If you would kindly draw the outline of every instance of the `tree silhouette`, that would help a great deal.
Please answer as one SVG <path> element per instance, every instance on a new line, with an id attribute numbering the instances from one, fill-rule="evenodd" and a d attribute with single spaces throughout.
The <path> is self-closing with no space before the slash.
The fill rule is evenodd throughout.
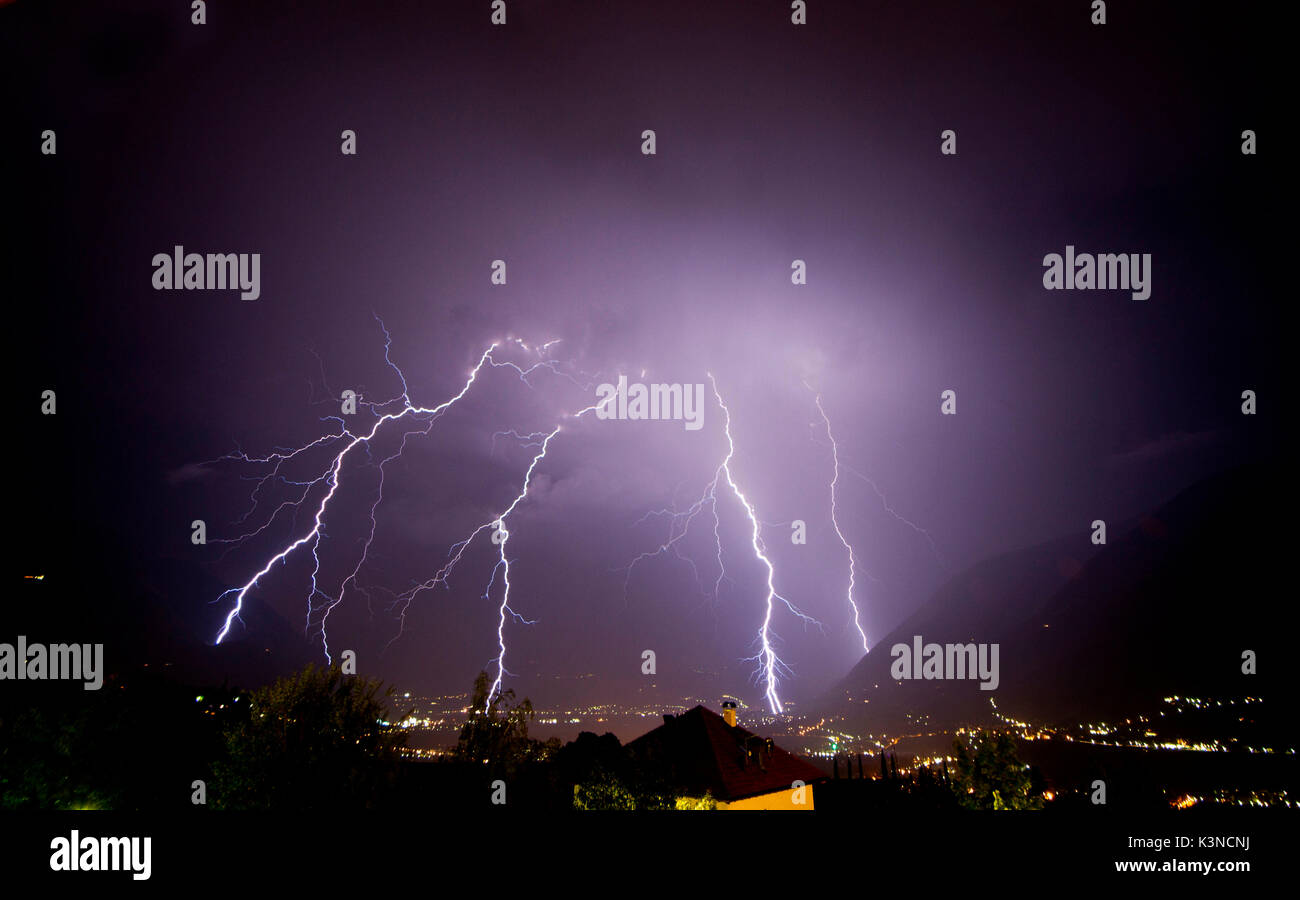
<path id="1" fill-rule="evenodd" d="M 382 692 L 382 683 L 342 674 L 337 665 L 326 669 L 311 665 L 253 693 L 247 715 L 224 730 L 225 755 L 213 765 L 214 781 L 207 794 L 214 809 L 327 809 L 380 806 L 394 785 L 405 733 L 387 724 L 392 689 Z"/>
<path id="2" fill-rule="evenodd" d="M 513 690 L 499 692 L 489 699 L 490 682 L 486 672 L 480 672 L 474 682 L 468 718 L 460 733 L 455 754 L 458 760 L 487 766 L 492 775 L 513 776 L 522 765 L 550 758 L 559 747 L 558 738 L 544 743 L 528 738 L 528 724 L 535 716 L 531 701 L 526 698 L 516 705 Z"/>
<path id="3" fill-rule="evenodd" d="M 955 762 L 950 778 L 952 787 L 961 805 L 969 809 L 1022 810 L 1043 808 L 1044 802 L 1041 793 L 1035 791 L 1032 784 L 1030 769 L 1019 760 L 1013 739 L 1007 734 L 981 731 L 964 744 L 959 738 L 954 740 Z"/>

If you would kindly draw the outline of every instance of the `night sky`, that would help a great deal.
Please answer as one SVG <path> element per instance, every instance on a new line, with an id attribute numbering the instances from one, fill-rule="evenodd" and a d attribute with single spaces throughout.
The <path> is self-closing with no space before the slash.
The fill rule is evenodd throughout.
<path id="1" fill-rule="evenodd" d="M 808 26 L 791 26 L 788 3 L 510 2 L 506 27 L 492 27 L 487 2 L 314 4 L 295 12 L 248 2 L 212 3 L 200 28 L 184 3 L 44 4 L 19 0 L 0 11 L 6 186 L 16 199 L 5 286 L 11 372 L 11 575 L 47 572 L 48 602 L 6 614 L 16 628 L 84 628 L 135 662 L 181 651 L 236 680 L 252 677 L 237 649 L 209 646 L 230 604 L 213 602 L 309 526 L 285 516 L 238 549 L 211 542 L 264 523 L 275 502 L 245 520 L 256 469 L 202 463 L 241 448 L 252 455 L 307 443 L 327 431 L 343 387 L 377 400 L 401 395 L 401 381 L 385 361 L 383 322 L 414 402 L 429 407 L 451 397 L 492 340 L 561 341 L 552 356 L 600 381 L 706 382 L 711 371 L 732 412 L 736 477 L 764 521 L 779 590 L 825 629 L 776 611 L 787 698 L 807 701 L 843 675 L 862 655 L 845 599 L 846 559 L 829 522 L 831 454 L 806 381 L 820 389 L 846 464 L 871 480 L 842 475 L 839 519 L 861 562 L 858 597 L 868 638 L 880 639 L 958 571 L 987 556 L 1077 533 L 1085 551 L 1091 521 L 1127 522 L 1207 475 L 1278 453 L 1284 301 L 1272 286 L 1287 255 L 1269 211 L 1280 214 L 1278 109 L 1259 88 L 1275 76 L 1263 42 L 1271 23 L 1190 3 L 1111 3 L 1107 26 L 1090 25 L 1088 3 L 810 3 Z M 697 498 L 727 449 L 712 402 L 699 432 L 675 422 L 581 422 L 559 435 L 511 524 L 512 606 L 535 625 L 508 624 L 510 687 L 539 701 L 633 698 L 644 649 L 654 649 L 665 689 L 763 701 L 750 664 L 765 594 L 739 505 L 723 496 L 720 529 L 730 577 L 716 599 L 702 595 L 688 564 L 670 556 L 623 568 L 667 537 L 667 524 L 643 513 Z M 455 542 L 513 498 L 532 453 L 492 433 L 545 430 L 595 396 L 545 372 L 528 388 L 509 370 L 493 370 L 389 467 L 363 587 L 330 615 L 331 646 L 357 649 L 361 671 L 418 691 L 462 691 L 495 656 L 497 601 L 483 598 L 496 549 L 480 538 L 445 589 L 420 595 L 397 642 L 391 594 L 434 574 Z M 261 253 L 261 297 L 248 303 L 229 291 L 153 291 L 151 257 L 180 243 L 190 252 Z M 1152 297 L 1139 303 L 1120 291 L 1044 291 L 1042 258 L 1071 244 L 1080 252 L 1151 253 Z M 378 472 L 359 452 L 327 516 L 319 581 L 332 594 L 357 563 Z M 302 633 L 311 555 L 300 552 L 258 586 L 256 627 Z M 686 544 L 708 589 L 716 576 L 707 515 Z M 230 641 L 259 647 L 266 634 L 236 626 Z M 57 416 L 40 415 L 40 391 L 58 390 Z M 1242 390 L 1258 392 L 1260 416 L 1241 416 Z M 207 521 L 210 544 L 191 546 L 190 521 Z M 941 391 L 957 391 L 958 415 L 939 415 Z M 791 519 L 808 522 L 807 546 L 789 542 Z M 491 261 L 507 261 L 508 285 L 490 284 Z M 1259 156 L 1239 152 L 1246 128 L 1259 134 Z M 957 155 L 940 155 L 942 130 L 957 131 Z M 57 156 L 39 154 L 45 128 L 57 131 Z M 357 132 L 357 155 L 340 154 L 341 130 Z M 807 261 L 808 284 L 790 284 L 793 259 Z M 642 130 L 656 130 L 657 154 L 640 153 Z M 300 654 L 323 659 L 316 631 Z M 375 443 L 374 461 L 397 448 L 392 438 Z"/>

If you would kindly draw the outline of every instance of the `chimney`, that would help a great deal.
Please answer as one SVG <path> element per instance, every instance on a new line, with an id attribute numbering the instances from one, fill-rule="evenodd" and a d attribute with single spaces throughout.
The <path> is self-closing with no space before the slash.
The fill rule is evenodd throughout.
<path id="1" fill-rule="evenodd" d="M 722 701 L 723 717 L 727 725 L 732 727 L 736 727 L 736 711 L 737 705 L 735 701 L 729 700 Z"/>

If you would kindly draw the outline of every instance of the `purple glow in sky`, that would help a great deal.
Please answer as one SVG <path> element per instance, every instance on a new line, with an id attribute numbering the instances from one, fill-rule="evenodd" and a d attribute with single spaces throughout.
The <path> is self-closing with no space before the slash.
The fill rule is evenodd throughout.
<path id="1" fill-rule="evenodd" d="M 1241 128 L 1277 116 L 1250 89 L 1266 73 L 1218 52 L 1249 20 L 1211 32 L 1173 3 L 1144 4 L 1100 37 L 1070 5 L 816 4 L 806 27 L 746 3 L 512 3 L 510 25 L 494 30 L 479 4 L 326 4 L 317 15 L 230 1 L 200 29 L 165 3 L 133 1 L 67 19 L 58 48 L 0 47 L 22 66 L 57 72 L 14 101 L 21 140 L 57 128 L 60 151 L 16 178 L 24 193 L 14 334 L 33 337 L 41 383 L 59 386 L 61 412 L 23 461 L 33 478 L 16 502 L 35 517 L 20 552 L 44 560 L 68 517 L 103 540 L 101 568 L 121 568 L 120 592 L 146 609 L 111 624 L 141 641 L 140 657 L 187 656 L 239 681 L 275 639 L 318 657 L 326 610 L 330 650 L 355 649 L 367 673 L 422 691 L 459 692 L 498 660 L 501 622 L 509 642 L 506 685 L 534 698 L 629 699 L 643 687 L 642 651 L 654 649 L 663 691 L 764 704 L 781 659 L 781 704 L 805 702 L 834 682 L 956 572 L 988 556 L 1137 515 L 1205 475 L 1272 452 L 1275 425 L 1238 429 L 1241 387 L 1270 385 L 1281 370 L 1277 305 L 1265 278 L 1279 237 L 1254 215 L 1268 160 L 1239 154 Z M 560 432 L 516 499 L 543 440 L 621 373 L 636 382 L 706 386 L 702 423 L 583 419 Z M 1152 295 L 1043 289 L 1043 257 L 1067 248 L 1152 254 Z M 153 290 L 149 260 L 179 244 L 200 253 L 260 253 L 260 292 Z M 239 450 L 261 458 L 338 433 L 342 390 L 365 400 L 345 427 L 370 439 L 321 442 L 258 488 L 259 514 L 247 516 L 258 470 L 199 462 Z M 507 544 L 479 535 L 444 579 L 421 591 L 462 540 L 509 509 L 509 605 L 502 598 Z M 212 648 L 237 596 L 256 611 Z M 4 13 L 52 29 L 44 5 L 14 3 Z M 503 366 L 488 366 L 465 392 L 467 375 L 494 341 Z M 685 534 L 676 516 L 704 495 L 710 500 Z M 189 541 L 192 520 L 205 520 L 211 541 L 200 553 Z M 940 415 L 943 391 L 957 391 L 958 415 Z M 956 130 L 958 154 L 939 153 L 943 130 Z M 357 154 L 340 153 L 342 130 L 356 132 Z M 806 545 L 789 540 L 795 519 L 807 523 Z M 656 154 L 641 153 L 643 130 L 656 131 Z M 493 260 L 507 262 L 507 283 L 493 284 Z M 267 526 L 239 545 L 217 542 Z"/>

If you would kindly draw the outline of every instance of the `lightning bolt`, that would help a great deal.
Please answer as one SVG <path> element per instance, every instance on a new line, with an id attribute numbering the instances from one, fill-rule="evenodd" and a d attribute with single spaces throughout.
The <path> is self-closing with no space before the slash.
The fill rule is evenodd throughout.
<path id="1" fill-rule="evenodd" d="M 498 654 L 496 660 L 496 676 L 487 696 L 485 712 L 489 710 L 493 699 L 500 693 L 504 675 L 508 674 L 505 666 L 506 644 L 504 635 L 507 616 L 512 615 L 526 624 L 534 624 L 520 617 L 510 606 L 510 562 L 506 552 L 510 534 L 505 521 L 526 498 L 536 469 L 549 452 L 551 441 L 563 430 L 563 424 L 558 424 L 542 441 L 539 451 L 534 455 L 525 475 L 521 490 L 509 505 L 492 523 L 498 530 L 494 540 L 499 536 L 499 560 L 493 571 L 493 579 L 498 568 L 502 573 L 503 590 L 500 603 L 497 634 L 498 642 Z M 613 400 L 612 394 L 599 404 L 589 406 L 575 413 L 572 418 L 577 419 Z M 485 597 L 490 595 L 491 585 L 490 581 Z M 474 538 L 472 534 L 465 544 Z M 482 530 L 482 525 L 474 534 Z"/>
<path id="2" fill-rule="evenodd" d="M 839 459 L 838 447 L 832 434 L 830 422 L 820 402 L 820 395 L 805 380 L 804 385 L 814 394 L 826 431 L 837 471 L 842 471 L 854 476 L 868 485 L 879 500 L 883 510 L 894 519 L 925 539 L 936 561 L 943 570 L 948 571 L 948 565 L 944 560 L 933 537 L 929 531 L 901 514 L 890 504 L 886 495 L 874 480 L 852 466 Z M 873 580 L 878 580 L 867 570 L 866 575 Z M 832 507 L 835 504 L 833 483 Z M 848 546 L 848 552 L 852 554 L 852 548 Z M 847 545 L 841 535 L 841 541 Z M 814 437 L 814 442 L 821 443 Z"/>
<path id="3" fill-rule="evenodd" d="M 779 679 L 791 671 L 775 651 L 772 622 L 777 600 L 806 625 L 823 626 L 816 619 L 804 613 L 775 588 L 775 567 L 768 555 L 761 533 L 762 523 L 752 503 L 740 488 L 731 467 L 736 451 L 731 425 L 730 411 L 722 397 L 713 374 L 707 373 L 715 399 L 723 415 L 723 433 L 727 442 L 727 451 L 698 498 L 685 509 L 670 508 L 650 511 L 641 517 L 637 524 L 653 517 L 667 518 L 669 525 L 668 536 L 658 547 L 638 554 L 625 569 L 625 599 L 633 570 L 639 564 L 661 555 L 671 553 L 691 566 L 698 584 L 701 578 L 694 561 L 682 554 L 679 544 L 687 536 L 691 525 L 707 507 L 713 519 L 713 534 L 718 574 L 713 591 L 715 600 L 724 580 L 730 580 L 725 566 L 718 508 L 719 483 L 724 483 L 742 507 L 750 526 L 750 545 L 755 557 L 766 572 L 766 592 L 763 603 L 764 613 L 756 641 L 759 646 L 759 654 L 746 660 L 758 663 L 757 673 L 770 709 L 779 715 L 784 709 L 778 693 Z"/>
<path id="4" fill-rule="evenodd" d="M 531 390 L 534 376 L 541 370 L 566 379 L 576 386 L 590 391 L 592 375 L 580 371 L 572 372 L 548 355 L 559 339 L 532 348 L 521 339 L 508 337 L 504 343 L 536 358 L 527 366 L 495 359 L 493 354 L 503 343 L 494 341 L 480 356 L 459 392 L 434 407 L 417 406 L 412 402 L 407 377 L 391 357 L 392 336 L 380 317 L 371 311 L 384 336 L 384 360 L 401 384 L 401 394 L 384 401 L 357 400 L 376 417 L 369 430 L 353 434 L 340 416 L 325 416 L 321 420 L 337 423 L 338 429 L 296 448 L 278 448 L 264 456 L 252 456 L 240 450 L 204 464 L 235 462 L 266 467 L 254 480 L 249 509 L 235 523 L 242 525 L 258 510 L 265 488 L 274 482 L 291 488 L 290 496 L 273 509 L 264 524 L 231 538 L 213 539 L 213 543 L 239 545 L 265 532 L 286 510 L 293 513 L 294 524 L 312 492 L 324 487 L 309 529 L 276 552 L 245 584 L 222 593 L 214 603 L 233 595 L 234 601 L 214 641 L 218 645 L 227 637 L 248 596 L 273 569 L 301 548 L 308 547 L 313 559 L 307 603 L 307 632 L 311 630 L 314 615 L 320 614 L 318 625 L 324 654 L 332 662 L 328 633 L 328 617 L 345 599 L 350 588 L 370 595 L 358 583 L 361 571 L 369 559 L 377 528 L 377 510 L 383 500 L 387 465 L 402 455 L 412 435 L 428 435 L 435 421 L 468 393 L 486 367 L 510 369 Z M 328 510 L 339 489 L 344 466 L 359 446 L 369 458 L 373 439 L 390 423 L 407 419 L 413 427 L 403 430 L 398 448 L 378 462 L 378 487 L 368 512 L 369 527 L 357 563 L 342 581 L 333 597 L 319 586 L 321 562 L 320 552 Z M 401 604 L 401 627 L 393 640 L 402 634 L 410 601 L 419 591 L 443 581 L 480 530 L 500 522 L 504 536 L 504 518 L 525 498 L 533 471 L 560 428 L 525 435 L 514 429 L 493 434 L 493 449 L 498 438 L 510 437 L 527 447 L 542 447 L 527 471 L 522 492 L 504 513 L 479 528 L 466 540 L 453 547 L 452 559 L 431 581 L 397 597 L 390 610 Z M 333 453 L 321 471 L 307 480 L 292 480 L 285 473 L 286 466 L 323 447 Z M 505 593 L 501 616 L 514 613 L 509 607 L 509 564 L 502 541 L 502 558 L 493 571 L 487 590 L 489 595 L 500 570 Z M 504 671 L 504 625 L 498 629 L 499 646 L 497 688 Z M 324 362 L 317 356 L 324 380 Z"/>
<path id="5" fill-rule="evenodd" d="M 719 468 L 699 498 L 683 511 L 678 511 L 674 500 L 674 507 L 649 511 L 634 523 L 635 528 L 650 519 L 662 517 L 669 519 L 669 530 L 667 539 L 654 549 L 639 553 L 624 569 L 624 599 L 626 604 L 632 575 L 637 565 L 662 554 L 671 553 L 690 567 L 698 587 L 707 599 L 710 595 L 704 590 L 698 567 L 692 558 L 682 554 L 679 544 L 687 535 L 693 521 L 704 508 L 710 508 L 714 521 L 714 532 L 719 574 L 711 597 L 716 600 L 722 581 L 728 579 L 722 557 L 722 541 L 718 530 L 720 526 L 716 506 L 716 486 L 721 473 Z"/>
<path id="6" fill-rule="evenodd" d="M 527 497 L 535 471 L 549 451 L 551 443 L 564 427 L 560 422 L 548 433 L 536 432 L 524 435 L 514 432 L 500 432 L 526 441 L 525 446 L 538 446 L 524 475 L 522 486 L 513 500 L 500 512 L 480 524 L 464 539 L 453 545 L 449 552 L 449 559 L 432 577 L 399 596 L 399 602 L 403 603 L 401 618 L 403 622 L 411 601 L 420 593 L 441 584 L 446 587 L 449 576 L 462 559 L 467 549 L 483 531 L 495 529 L 492 539 L 498 546 L 498 558 L 483 596 L 488 599 L 498 571 L 502 574 L 503 590 L 498 612 L 496 676 L 488 693 L 488 708 L 500 691 L 503 678 L 509 673 L 505 666 L 505 625 L 508 616 L 513 616 L 526 624 L 535 624 L 521 617 L 510 607 L 510 578 L 511 564 L 506 551 L 510 533 L 506 526 L 507 519 Z M 586 407 L 569 417 L 575 420 L 613 400 L 612 395 L 600 403 Z"/>
<path id="7" fill-rule="evenodd" d="M 929 531 L 902 515 L 890 505 L 886 496 L 873 480 L 861 472 L 849 465 L 843 463 L 842 468 L 847 472 L 865 482 L 878 497 L 884 510 L 897 521 L 905 525 L 925 539 L 940 567 L 946 571 L 949 567 L 941 555 L 935 542 Z"/>
<path id="8" fill-rule="evenodd" d="M 239 616 L 248 593 L 266 576 L 277 563 L 284 563 L 293 552 L 310 543 L 315 564 L 311 575 L 311 591 L 308 596 L 308 623 L 315 609 L 314 600 L 319 591 L 317 583 L 320 563 L 318 552 L 328 506 L 338 491 L 344 461 L 355 448 L 369 443 L 386 423 L 410 417 L 427 417 L 426 432 L 433 422 L 469 392 L 485 365 L 493 365 L 491 353 L 499 344 L 494 342 L 483 352 L 460 391 L 450 398 L 433 407 L 419 407 L 411 403 L 405 379 L 385 351 L 386 360 L 398 373 L 403 385 L 403 406 L 400 411 L 379 414 L 368 433 L 353 435 L 343 426 L 340 434 L 318 439 L 288 454 L 276 453 L 259 461 L 274 461 L 276 475 L 283 462 L 327 441 L 351 438 L 334 456 L 323 474 L 306 487 L 299 502 L 304 501 L 312 486 L 324 482 L 328 487 L 317 506 L 311 528 L 271 557 L 247 582 L 220 595 L 218 601 L 234 593 L 234 603 L 216 637 L 215 643 L 219 644 L 226 638 L 234 622 Z M 338 604 L 339 598 L 327 598 L 331 601 L 322 620 L 322 639 L 329 659 L 328 642 L 324 629 L 324 619 Z M 276 514 L 284 507 L 298 504 L 286 503 L 277 509 Z"/>
<path id="9" fill-rule="evenodd" d="M 341 416 L 322 417 L 337 427 L 297 448 L 277 448 L 262 457 L 239 451 L 209 462 L 227 461 L 264 467 L 252 479 L 251 506 L 236 522 L 244 526 L 258 510 L 271 484 L 290 489 L 261 525 L 254 523 L 237 536 L 213 541 L 237 545 L 262 534 L 286 512 L 292 513 L 291 531 L 296 531 L 299 512 L 312 511 L 310 526 L 272 554 L 246 582 L 222 593 L 214 603 L 234 597 L 214 643 L 225 641 L 246 600 L 276 566 L 306 547 L 312 558 L 306 606 L 308 632 L 317 616 L 323 652 L 332 661 L 328 632 L 329 617 L 352 592 L 370 593 L 359 583 L 375 541 L 388 464 L 403 455 L 411 437 L 429 435 L 435 422 L 469 393 L 487 368 L 509 368 L 529 390 L 538 372 L 561 377 L 587 391 L 594 376 L 568 368 L 548 355 L 556 340 L 534 347 L 512 337 L 503 343 L 533 357 L 523 365 L 493 357 L 503 342 L 494 342 L 483 351 L 458 392 L 434 407 L 413 404 L 407 379 L 391 355 L 392 336 L 376 314 L 384 339 L 384 361 L 400 381 L 401 393 L 385 401 L 359 400 L 374 418 L 368 427 L 352 432 Z M 761 621 L 755 641 L 756 679 L 773 714 L 784 712 L 778 685 L 791 671 L 778 655 L 775 621 L 779 603 L 804 624 L 823 627 L 778 590 L 776 568 L 763 539 L 764 523 L 732 468 L 737 454 L 731 414 L 712 373 L 707 374 L 721 417 L 726 450 L 698 497 L 683 509 L 678 506 L 646 513 L 637 524 L 656 518 L 668 520 L 668 535 L 657 547 L 637 555 L 625 568 L 625 597 L 635 567 L 655 557 L 669 554 L 689 564 L 702 595 L 709 597 L 700 568 L 681 546 L 696 520 L 707 511 L 710 519 L 717 574 L 710 595 L 716 601 L 724 581 L 733 583 L 726 566 L 718 501 L 732 495 L 748 520 L 750 549 L 765 574 Z M 549 431 L 500 430 L 492 435 L 491 453 L 504 438 L 533 452 L 512 500 L 450 547 L 440 568 L 431 577 L 397 594 L 388 611 L 396 612 L 401 624 L 389 645 L 404 633 L 407 613 L 418 595 L 447 581 L 482 532 L 492 530 L 497 556 L 482 596 L 487 600 L 498 590 L 495 673 L 487 705 L 499 695 L 508 672 L 506 633 L 509 619 L 531 625 L 512 606 L 512 561 L 509 554 L 511 516 L 528 499 L 535 475 L 568 422 L 578 420 L 613 400 L 612 396 L 564 417 Z M 321 586 L 321 550 L 332 502 L 339 493 L 345 468 L 359 446 L 371 465 L 377 464 L 371 449 L 376 437 L 393 422 L 401 429 L 397 448 L 377 461 L 378 480 L 359 557 L 331 595 Z M 837 443 L 820 396 L 814 393 L 832 450 L 831 519 L 849 560 L 848 601 L 865 650 L 868 645 L 855 595 L 858 560 L 839 523 L 838 506 L 841 471 L 860 475 L 841 462 Z M 306 479 L 290 478 L 289 467 L 318 452 L 327 453 L 327 460 Z M 309 499 L 319 495 L 310 510 Z"/>
<path id="10" fill-rule="evenodd" d="M 864 652 L 869 652 L 869 644 L 860 621 L 860 610 L 854 598 L 856 574 L 856 561 L 853 548 L 845 536 L 838 521 L 837 492 L 841 466 L 838 445 L 833 434 L 830 420 L 822 404 L 821 396 L 814 391 L 815 404 L 825 426 L 827 435 L 832 451 L 833 475 L 830 487 L 831 502 L 830 509 L 833 528 L 839 540 L 847 552 L 848 560 L 848 577 L 847 600 L 852 611 L 854 624 L 861 638 Z"/>
<path id="11" fill-rule="evenodd" d="M 728 485 L 745 510 L 750 523 L 752 550 L 765 569 L 767 594 L 764 599 L 764 614 L 758 637 L 761 648 L 755 660 L 759 663 L 767 701 L 772 712 L 779 715 L 784 710 L 777 691 L 779 675 L 788 671 L 788 667 L 778 658 L 773 644 L 772 621 L 775 600 L 781 600 L 796 614 L 809 621 L 814 621 L 803 615 L 785 598 L 778 593 L 775 586 L 775 567 L 767 555 L 761 536 L 760 522 L 754 507 L 738 485 L 731 470 L 731 462 L 735 454 L 735 444 L 731 431 L 731 414 L 718 389 L 714 375 L 707 373 L 716 400 L 723 413 L 723 423 L 728 449 L 718 471 L 724 476 Z"/>

